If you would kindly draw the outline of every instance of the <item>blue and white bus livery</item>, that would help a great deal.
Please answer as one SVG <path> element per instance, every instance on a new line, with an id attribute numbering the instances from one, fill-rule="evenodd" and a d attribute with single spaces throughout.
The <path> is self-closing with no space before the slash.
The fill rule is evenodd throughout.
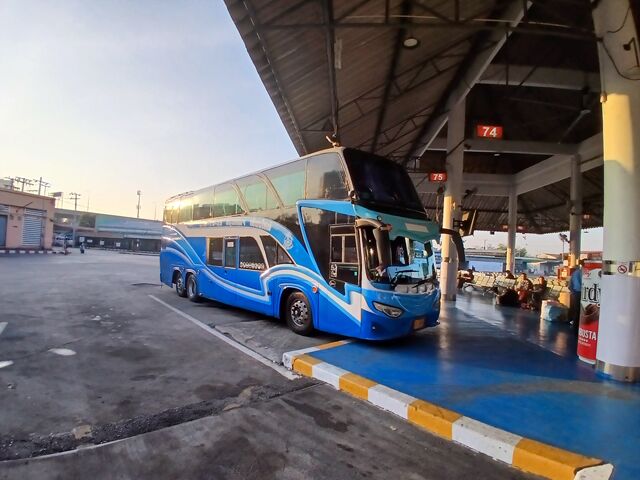
<path id="1" fill-rule="evenodd" d="M 365 339 L 378 340 L 400 337 L 438 323 L 440 297 L 431 243 L 440 236 L 440 225 L 429 221 L 409 176 L 401 166 L 387 159 L 353 149 L 338 147 L 312 154 L 291 162 L 228 182 L 177 196 L 167 200 L 164 218 L 165 222 L 160 260 L 161 282 L 175 287 L 178 294 L 194 301 L 206 298 L 283 319 L 294 332 L 308 336 L 317 330 Z"/>

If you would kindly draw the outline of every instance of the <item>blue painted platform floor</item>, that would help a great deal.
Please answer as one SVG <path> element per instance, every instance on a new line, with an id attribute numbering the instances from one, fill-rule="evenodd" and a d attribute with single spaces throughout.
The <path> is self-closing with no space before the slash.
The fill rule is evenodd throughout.
<path id="1" fill-rule="evenodd" d="M 622 384 L 604 379 L 596 375 L 591 367 L 578 360 L 576 354 L 576 336 L 571 326 L 540 321 L 535 312 L 491 305 L 490 298 L 474 293 L 459 295 L 456 304 L 443 307 L 440 325 L 403 340 L 383 343 L 357 342 L 326 350 L 314 352 L 313 356 L 387 386 L 513 433 L 582 454 L 599 458 L 614 464 L 614 479 L 640 479 L 640 386 Z"/>

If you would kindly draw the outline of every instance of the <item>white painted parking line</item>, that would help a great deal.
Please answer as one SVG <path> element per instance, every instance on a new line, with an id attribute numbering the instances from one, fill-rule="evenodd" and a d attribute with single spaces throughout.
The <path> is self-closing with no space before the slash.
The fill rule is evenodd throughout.
<path id="1" fill-rule="evenodd" d="M 226 343 L 236 349 L 274 370 L 287 378 L 292 380 L 300 377 L 285 368 L 271 361 L 252 350 L 237 342 L 186 313 L 174 307 L 153 295 L 149 294 L 148 296 L 152 299 L 176 313 L 192 323 Z"/>
<path id="2" fill-rule="evenodd" d="M 7 367 L 13 364 L 15 362 L 11 361 L 0 361 L 0 369 L 6 367 Z"/>
<path id="3" fill-rule="evenodd" d="M 71 356 L 76 355 L 76 352 L 70 349 L 62 348 L 51 348 L 53 349 L 49 349 L 49 352 L 59 355 L 64 356 Z"/>
<path id="4" fill-rule="evenodd" d="M 0 335 L 2 334 L 8 324 L 8 322 L 0 322 Z"/>

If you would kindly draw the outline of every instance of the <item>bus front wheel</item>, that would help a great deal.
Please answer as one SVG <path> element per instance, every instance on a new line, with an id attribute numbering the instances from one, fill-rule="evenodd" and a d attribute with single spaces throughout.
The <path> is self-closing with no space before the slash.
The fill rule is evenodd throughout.
<path id="1" fill-rule="evenodd" d="M 298 334 L 306 336 L 312 335 L 314 331 L 312 311 L 310 304 L 306 296 L 300 292 L 294 292 L 288 296 L 286 304 L 286 320 L 287 324 L 291 330 Z"/>
<path id="2" fill-rule="evenodd" d="M 174 279 L 173 283 L 175 284 L 175 287 L 177 295 L 184 298 L 187 297 L 187 293 L 181 273 L 178 270 L 174 275 Z"/>

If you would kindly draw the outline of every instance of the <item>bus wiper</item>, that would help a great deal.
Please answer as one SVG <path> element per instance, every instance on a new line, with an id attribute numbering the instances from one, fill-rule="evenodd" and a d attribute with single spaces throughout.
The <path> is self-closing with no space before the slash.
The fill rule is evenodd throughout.
<path id="1" fill-rule="evenodd" d="M 430 278 L 425 278 L 419 281 L 414 285 L 413 284 L 411 288 L 416 288 L 416 290 L 419 286 L 429 282 L 433 280 Z"/>
<path id="2" fill-rule="evenodd" d="M 416 270 L 406 269 L 408 270 L 401 270 L 396 272 L 390 282 L 391 286 L 394 287 L 396 286 L 396 280 L 399 275 L 403 273 L 420 273 Z"/>

